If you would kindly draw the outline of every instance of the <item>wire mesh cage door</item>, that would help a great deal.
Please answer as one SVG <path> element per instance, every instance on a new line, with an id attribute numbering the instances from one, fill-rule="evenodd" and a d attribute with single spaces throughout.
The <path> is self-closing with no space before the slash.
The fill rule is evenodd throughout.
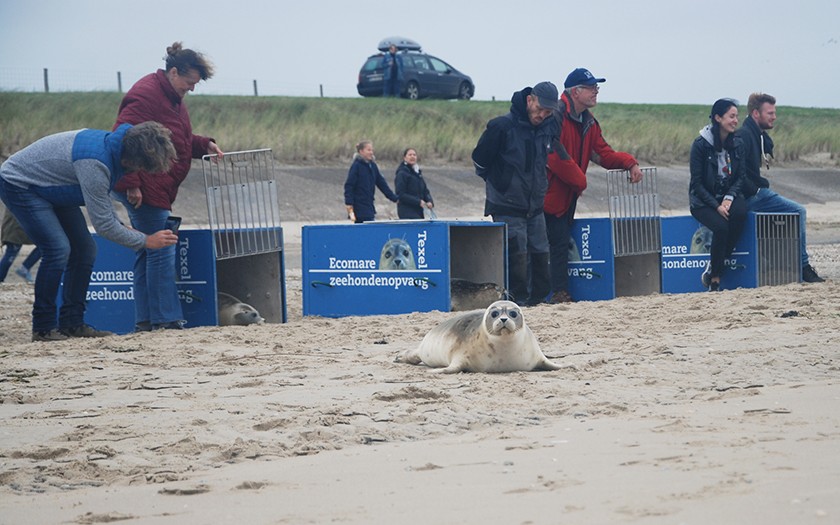
<path id="1" fill-rule="evenodd" d="M 637 183 L 630 183 L 629 170 L 608 170 L 607 175 L 609 211 L 613 234 L 613 244 L 614 256 L 637 255 L 661 252 L 660 205 L 656 182 L 656 167 L 646 167 L 641 169 L 644 177 Z"/>
<path id="2" fill-rule="evenodd" d="M 216 260 L 279 251 L 283 248 L 280 231 L 279 195 L 277 182 L 273 178 L 273 160 L 270 148 L 226 153 L 222 158 L 215 155 L 205 155 L 202 162 L 208 209 L 209 226 L 214 235 Z"/>
<path id="3" fill-rule="evenodd" d="M 758 286 L 782 285 L 799 281 L 801 261 L 800 244 L 799 218 L 798 214 L 788 214 L 777 213 L 773 214 L 756 214 L 756 232 L 758 267 Z"/>

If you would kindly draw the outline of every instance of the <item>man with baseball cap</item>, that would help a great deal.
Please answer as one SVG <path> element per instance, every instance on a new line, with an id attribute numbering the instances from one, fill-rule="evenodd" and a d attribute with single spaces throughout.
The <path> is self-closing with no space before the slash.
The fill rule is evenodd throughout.
<path id="1" fill-rule="evenodd" d="M 577 68 L 570 73 L 565 80 L 560 109 L 557 114 L 561 123 L 560 142 L 563 148 L 555 147 L 548 157 L 547 177 L 548 187 L 544 202 L 544 213 L 550 249 L 551 292 L 550 303 L 560 303 L 573 301 L 568 292 L 568 260 L 572 226 L 577 200 L 587 186 L 586 171 L 591 159 L 606 169 L 622 169 L 630 171 L 631 182 L 640 182 L 643 176 L 637 160 L 630 154 L 613 150 L 603 137 L 600 125 L 590 111 L 597 103 L 599 84 L 605 82 L 606 78 L 597 78 L 586 68 Z"/>
<path id="2" fill-rule="evenodd" d="M 510 112 L 489 121 L 472 154 L 477 176 L 484 178 L 486 188 L 485 215 L 492 216 L 493 220 L 507 224 L 509 285 L 507 297 L 521 305 L 533 305 L 544 301 L 550 290 L 548 261 L 549 251 L 543 208 L 547 185 L 545 166 L 552 143 L 556 144 L 559 137 L 558 121 L 551 116 L 558 108 L 558 89 L 550 82 L 542 82 L 512 94 Z"/>

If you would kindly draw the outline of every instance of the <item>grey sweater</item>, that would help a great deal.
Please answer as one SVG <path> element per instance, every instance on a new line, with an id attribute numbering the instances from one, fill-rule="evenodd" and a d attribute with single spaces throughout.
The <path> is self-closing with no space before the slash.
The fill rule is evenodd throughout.
<path id="1" fill-rule="evenodd" d="M 9 183 L 24 188 L 35 187 L 35 192 L 52 202 L 52 194 L 62 199 L 62 205 L 73 204 L 63 201 L 81 193 L 82 201 L 74 204 L 86 206 L 90 221 L 97 234 L 118 244 L 137 250 L 145 247 L 146 234 L 123 226 L 117 215 L 109 195 L 111 184 L 111 173 L 107 165 L 96 159 L 86 157 L 73 161 L 73 146 L 78 134 L 85 130 L 76 130 L 51 135 L 43 138 L 11 156 L 0 166 L 0 177 Z"/>

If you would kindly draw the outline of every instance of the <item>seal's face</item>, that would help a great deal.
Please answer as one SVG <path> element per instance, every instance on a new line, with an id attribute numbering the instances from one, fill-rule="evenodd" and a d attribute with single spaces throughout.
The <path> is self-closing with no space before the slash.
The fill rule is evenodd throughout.
<path id="1" fill-rule="evenodd" d="M 412 249 L 408 242 L 400 238 L 390 238 L 383 246 L 381 252 L 379 269 L 384 270 L 412 270 L 416 269 L 413 253 Z"/>
<path id="2" fill-rule="evenodd" d="M 496 301 L 486 309 L 484 317 L 484 323 L 488 333 L 492 335 L 507 335 L 515 332 L 523 327 L 524 323 L 524 318 L 521 310 L 516 303 L 509 301 Z"/>

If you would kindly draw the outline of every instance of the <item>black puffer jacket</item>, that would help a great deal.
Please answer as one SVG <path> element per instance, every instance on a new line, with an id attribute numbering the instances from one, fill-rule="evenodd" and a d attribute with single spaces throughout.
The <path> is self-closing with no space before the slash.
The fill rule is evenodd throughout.
<path id="1" fill-rule="evenodd" d="M 532 217 L 542 212 L 547 187 L 546 164 L 551 144 L 559 135 L 559 127 L 555 118 L 548 118 L 535 127 L 529 122 L 527 111 L 527 97 L 533 89 L 529 87 L 512 94 L 510 113 L 489 121 L 472 154 L 476 173 L 486 181 L 485 215 L 502 215 L 522 217 Z"/>

